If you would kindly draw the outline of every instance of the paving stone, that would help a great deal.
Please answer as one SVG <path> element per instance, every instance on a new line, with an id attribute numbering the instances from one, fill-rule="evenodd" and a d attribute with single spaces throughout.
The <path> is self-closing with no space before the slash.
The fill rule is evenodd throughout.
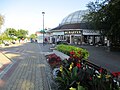
<path id="1" fill-rule="evenodd" d="M 38 44 L 30 43 L 26 43 L 28 44 L 22 44 L 22 46 L 17 46 L 17 51 L 15 46 L 15 48 L 11 48 L 11 46 L 8 50 L 11 51 L 16 51 L 14 52 L 8 52 L 9 55 L 13 55 L 10 53 L 14 53 L 17 52 L 18 56 L 8 56 L 13 58 L 10 58 L 14 61 L 18 62 L 19 60 L 19 63 L 12 72 L 12 73 L 7 79 L 4 77 L 1 79 L 5 82 L 4 86 L 0 87 L 0 90 L 50 90 L 50 87 L 48 82 L 46 81 L 48 81 L 47 77 L 46 73 L 47 74 L 46 70 L 47 66 L 46 66 L 47 64 L 46 59 L 43 53 L 39 53 L 42 52 L 43 48 L 43 47 Z M 7 49 L 5 49 L 6 50 L 7 52 Z M 46 51 L 48 50 L 43 50 Z M 21 57 L 23 58 L 20 58 Z"/>

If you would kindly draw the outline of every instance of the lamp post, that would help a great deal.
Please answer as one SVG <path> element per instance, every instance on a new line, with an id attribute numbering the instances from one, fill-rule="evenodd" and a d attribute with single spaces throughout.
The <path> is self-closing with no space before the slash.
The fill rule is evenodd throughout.
<path id="1" fill-rule="evenodd" d="M 44 45 L 44 16 L 45 12 L 42 12 L 43 16 L 43 47 Z"/>

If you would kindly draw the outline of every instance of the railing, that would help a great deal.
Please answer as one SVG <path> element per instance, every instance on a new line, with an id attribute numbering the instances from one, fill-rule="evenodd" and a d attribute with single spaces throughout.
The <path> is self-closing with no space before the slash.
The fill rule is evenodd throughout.
<path id="1" fill-rule="evenodd" d="M 90 76 L 95 78 L 97 75 L 97 77 L 102 78 L 103 82 L 105 80 L 107 83 L 106 84 L 110 83 L 108 84 L 111 84 L 111 90 L 119 90 L 120 88 L 120 72 L 111 72 L 106 69 L 105 69 L 94 64 L 89 61 L 83 60 L 81 62 L 83 71 L 84 70 L 86 70 L 87 73 L 87 70 L 92 71 L 93 71 L 92 74 L 94 75 Z M 101 74 L 101 77 L 100 76 Z"/>

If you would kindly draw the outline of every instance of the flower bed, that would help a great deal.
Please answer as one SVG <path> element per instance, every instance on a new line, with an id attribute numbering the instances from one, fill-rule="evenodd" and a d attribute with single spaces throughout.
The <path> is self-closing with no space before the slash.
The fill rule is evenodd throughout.
<path id="1" fill-rule="evenodd" d="M 60 67 L 61 63 L 61 58 L 54 53 L 52 54 L 47 55 L 47 61 L 51 67 L 53 69 L 59 67 Z"/>
<path id="2" fill-rule="evenodd" d="M 69 55 L 69 57 L 72 52 L 73 53 L 74 51 L 75 54 L 74 55 L 78 57 L 82 57 L 83 59 L 87 59 L 89 56 L 89 54 L 87 50 L 85 49 L 79 48 L 74 46 L 61 44 L 59 45 L 57 45 L 56 48 L 57 50 L 63 52 L 65 54 Z M 70 52 L 71 52 L 71 53 L 70 53 Z"/>
<path id="3" fill-rule="evenodd" d="M 51 54 L 47 56 L 48 63 L 49 63 L 53 70 L 53 74 L 55 79 L 55 82 L 58 83 L 59 87 L 58 86 L 59 90 L 119 90 L 120 88 L 120 72 L 116 73 L 112 73 L 103 68 L 96 65 L 92 63 L 87 60 L 85 59 L 87 59 L 89 55 L 87 51 L 85 50 L 73 47 L 70 46 L 70 50 L 68 47 L 64 47 L 64 45 L 61 46 L 63 47 L 57 46 L 57 47 L 60 51 L 65 52 L 67 55 L 68 51 L 69 53 L 70 58 L 68 59 L 62 60 L 55 54 Z"/>

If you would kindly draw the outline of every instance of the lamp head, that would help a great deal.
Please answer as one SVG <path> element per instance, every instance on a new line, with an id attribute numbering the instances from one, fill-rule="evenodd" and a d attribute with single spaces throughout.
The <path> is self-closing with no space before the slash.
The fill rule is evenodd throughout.
<path id="1" fill-rule="evenodd" d="M 45 12 L 42 12 L 42 14 L 45 14 Z"/>

